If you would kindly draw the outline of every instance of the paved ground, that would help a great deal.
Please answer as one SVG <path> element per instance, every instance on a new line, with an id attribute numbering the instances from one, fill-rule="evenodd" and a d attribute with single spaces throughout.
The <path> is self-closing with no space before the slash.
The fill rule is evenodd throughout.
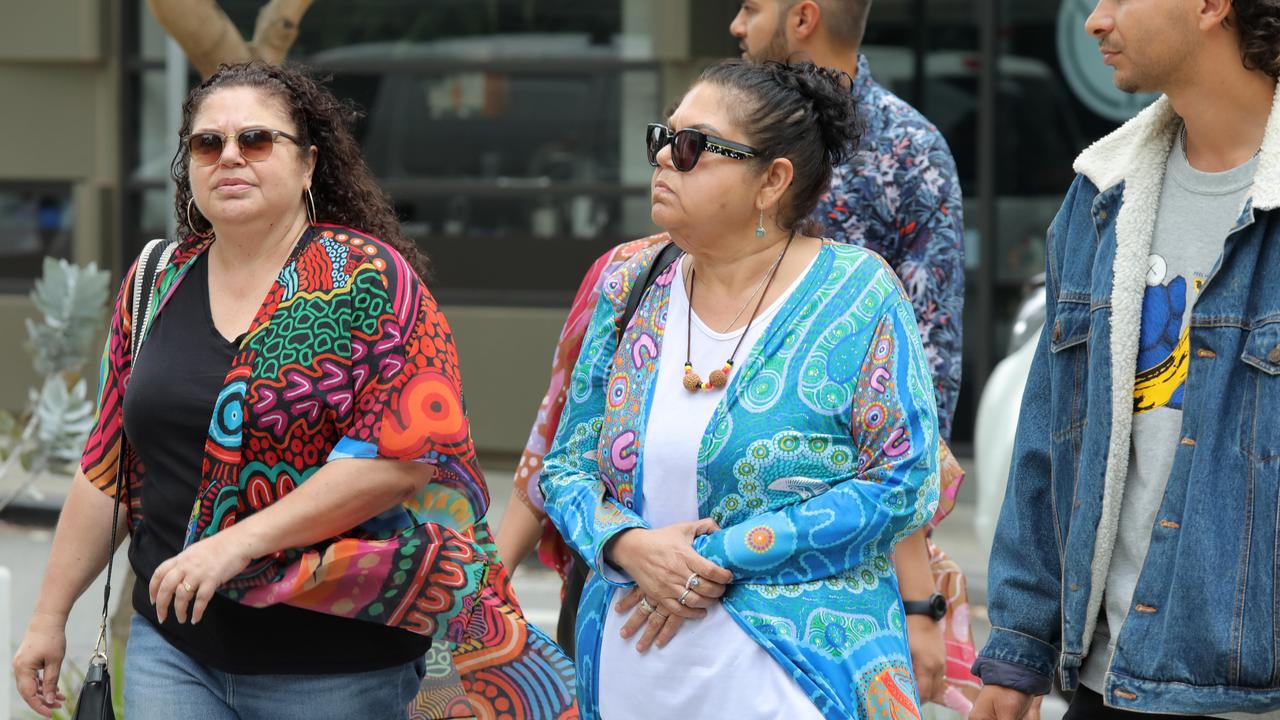
<path id="1" fill-rule="evenodd" d="M 10 512 L 0 518 L 0 567 L 7 568 L 11 576 L 12 604 L 8 621 L 10 643 L 16 648 L 34 605 L 52 541 L 51 510 L 59 505 L 63 486 L 58 479 L 46 479 L 38 486 L 44 496 L 38 503 L 27 497 L 24 512 Z M 978 546 L 973 530 L 973 504 L 965 500 L 972 493 L 963 493 L 954 513 L 938 530 L 935 537 L 967 573 L 973 610 L 973 632 L 980 646 L 989 632 L 985 610 L 986 560 Z M 530 561 L 519 566 L 513 579 L 518 596 L 530 620 L 553 635 L 559 608 L 559 580 L 555 574 Z M 68 658 L 86 659 L 94 643 L 102 584 L 101 578 L 81 600 L 73 612 L 68 628 Z M 496 528 L 510 500 L 511 470 L 515 463 L 512 458 L 493 458 L 484 462 L 492 494 L 491 518 Z M 0 667 L 0 718 L 6 706 L 12 708 L 13 717 L 29 717 L 21 711 L 8 674 L 7 658 Z M 1046 720 L 1060 718 L 1065 706 L 1051 698 L 1043 716 Z M 125 563 L 123 547 L 116 562 Z M 0 641 L 4 640 L 4 628 L 0 626 Z M 6 651 L 6 658 L 12 655 L 11 648 Z"/>

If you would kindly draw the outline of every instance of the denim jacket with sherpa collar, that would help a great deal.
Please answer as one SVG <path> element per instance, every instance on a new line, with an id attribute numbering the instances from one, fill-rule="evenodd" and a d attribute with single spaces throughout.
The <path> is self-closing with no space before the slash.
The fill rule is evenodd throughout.
<path id="1" fill-rule="evenodd" d="M 1103 604 L 1104 587 L 1116 539 L 1130 455 L 1136 370 L 1145 276 L 1168 156 L 1182 123 L 1164 97 L 1121 128 L 1084 151 L 1074 166 L 1078 175 L 1050 229 L 1047 244 L 1047 318 L 1024 394 L 1008 488 L 989 562 L 991 637 L 974 669 L 987 680 L 1047 691 L 1056 668 L 1063 687 L 1074 690 Z M 1202 714 L 1280 709 L 1280 151 L 1280 93 L 1266 128 L 1254 184 L 1191 313 L 1189 363 L 1180 436 L 1167 488 L 1151 530 L 1151 544 L 1105 677 L 1104 698 L 1108 705 L 1133 711 Z"/>

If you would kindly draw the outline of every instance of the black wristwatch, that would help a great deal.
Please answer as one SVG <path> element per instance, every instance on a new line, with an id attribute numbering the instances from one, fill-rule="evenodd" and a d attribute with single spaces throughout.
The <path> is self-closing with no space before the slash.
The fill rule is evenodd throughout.
<path id="1" fill-rule="evenodd" d="M 935 593 L 926 600 L 903 601 L 903 605 L 906 615 L 926 615 L 936 622 L 945 617 L 947 610 L 947 601 L 943 595 Z"/>

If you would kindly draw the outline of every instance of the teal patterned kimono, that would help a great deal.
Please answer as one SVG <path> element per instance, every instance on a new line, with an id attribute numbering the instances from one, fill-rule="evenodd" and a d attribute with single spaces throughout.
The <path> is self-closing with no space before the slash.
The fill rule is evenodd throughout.
<path id="1" fill-rule="evenodd" d="M 894 544 L 928 522 L 938 501 L 938 431 L 933 385 L 910 303 L 891 270 L 878 255 L 861 248 L 827 243 L 756 345 L 734 371 L 699 449 L 697 487 L 700 516 L 713 518 L 723 530 L 696 539 L 694 549 L 735 575 L 722 603 L 735 620 L 790 673 L 826 718 L 919 718 L 919 714 L 892 555 Z M 615 325 L 634 280 L 663 245 L 639 253 L 605 283 L 574 372 L 564 416 L 540 478 L 549 517 L 593 569 L 581 601 L 577 624 L 578 696 L 583 717 L 598 717 L 599 648 L 605 613 L 625 585 L 601 573 L 605 545 L 624 529 L 648 527 L 642 517 L 642 452 L 675 264 L 648 291 L 618 346 Z"/>

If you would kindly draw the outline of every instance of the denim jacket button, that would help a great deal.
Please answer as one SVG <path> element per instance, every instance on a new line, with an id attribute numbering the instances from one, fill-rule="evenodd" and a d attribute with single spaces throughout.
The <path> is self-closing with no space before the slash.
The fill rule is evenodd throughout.
<path id="1" fill-rule="evenodd" d="M 1280 363 L 1280 344 L 1272 348 L 1268 355 L 1268 360 L 1273 363 Z"/>
<path id="2" fill-rule="evenodd" d="M 1108 214 L 1105 210 L 1098 212 L 1098 220 L 1102 222 L 1106 222 L 1108 218 Z"/>
<path id="3" fill-rule="evenodd" d="M 1060 341 L 1062 332 L 1061 320 L 1056 321 L 1052 332 L 1052 340 L 1055 342 Z M 1280 352 L 1280 346 L 1276 349 Z"/>

